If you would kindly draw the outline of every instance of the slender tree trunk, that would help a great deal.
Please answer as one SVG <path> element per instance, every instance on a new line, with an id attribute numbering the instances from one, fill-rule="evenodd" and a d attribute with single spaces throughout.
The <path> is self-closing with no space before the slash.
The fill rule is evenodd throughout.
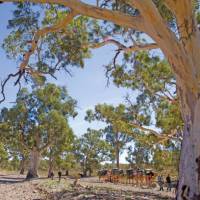
<path id="1" fill-rule="evenodd" d="M 87 156 L 85 160 L 84 159 L 83 172 L 83 176 L 86 177 L 87 173 L 87 164 L 88 166 Z"/>
<path id="2" fill-rule="evenodd" d="M 27 177 L 26 177 L 27 179 L 36 178 L 38 177 L 38 169 L 40 158 L 40 153 L 37 148 L 38 147 L 33 147 L 32 151 L 30 153 L 29 169 L 28 170 Z"/>
<path id="3" fill-rule="evenodd" d="M 25 157 L 26 156 L 22 155 L 22 158 L 20 162 L 20 174 L 23 175 L 25 170 Z"/>
<path id="4" fill-rule="evenodd" d="M 52 171 L 53 173 L 53 161 L 51 160 L 49 160 L 49 165 L 48 174 L 48 178 L 52 177 L 51 176 Z"/>
<path id="5" fill-rule="evenodd" d="M 179 184 L 177 196 L 177 200 L 200 200 L 200 93 L 195 96 L 191 92 L 191 91 L 182 84 L 182 87 L 179 87 L 179 93 L 183 114 L 182 112 L 185 127 L 184 128 L 183 142 L 182 143 L 181 154 L 179 166 Z"/>
<path id="6" fill-rule="evenodd" d="M 119 168 L 120 167 L 119 156 L 119 149 L 117 144 L 116 147 L 116 167 Z"/>
<path id="7" fill-rule="evenodd" d="M 119 168 L 119 150 L 120 152 L 119 148 L 119 144 L 118 133 L 116 133 L 116 137 L 115 148 L 115 155 L 116 163 L 116 167 Z"/>
<path id="8" fill-rule="evenodd" d="M 49 162 L 48 176 L 49 179 L 51 176 L 51 174 L 53 170 L 53 162 L 52 155 L 52 151 L 50 148 Z"/>

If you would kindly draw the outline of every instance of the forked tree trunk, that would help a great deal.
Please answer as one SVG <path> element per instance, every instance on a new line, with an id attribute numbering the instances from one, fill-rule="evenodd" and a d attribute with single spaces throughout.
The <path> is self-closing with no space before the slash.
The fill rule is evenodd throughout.
<path id="1" fill-rule="evenodd" d="M 200 200 L 200 93 L 194 96 L 189 89 L 183 87 L 182 83 L 182 88 L 178 87 L 179 91 L 180 100 L 182 104 L 182 108 L 185 127 L 184 128 L 183 142 L 182 143 L 181 154 L 179 168 L 179 184 L 177 196 L 177 200 Z"/>
<path id="2" fill-rule="evenodd" d="M 27 179 L 36 178 L 38 177 L 38 169 L 40 158 L 40 153 L 36 147 L 33 147 L 32 151 L 30 153 L 29 169 L 28 170 L 27 177 L 26 177 Z"/>

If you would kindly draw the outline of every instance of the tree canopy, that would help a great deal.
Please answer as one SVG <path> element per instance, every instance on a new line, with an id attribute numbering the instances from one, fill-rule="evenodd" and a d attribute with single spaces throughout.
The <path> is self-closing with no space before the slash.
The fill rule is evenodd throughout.
<path id="1" fill-rule="evenodd" d="M 6 108 L 1 110 L 1 131 L 8 139 L 8 143 L 11 143 L 11 145 L 16 147 L 21 154 L 23 154 L 24 149 L 30 153 L 34 151 L 38 152 L 39 154 L 46 150 L 50 147 L 57 145 L 59 141 L 63 142 L 72 140 L 73 136 L 72 129 L 69 127 L 68 120 L 69 117 L 75 117 L 77 113 L 76 113 L 75 109 L 76 105 L 76 101 L 69 96 L 65 88 L 58 87 L 53 84 L 48 84 L 41 87 L 36 87 L 31 93 L 26 89 L 22 89 L 17 98 L 15 105 L 9 109 Z M 32 162 L 31 157 L 29 162 Z"/>

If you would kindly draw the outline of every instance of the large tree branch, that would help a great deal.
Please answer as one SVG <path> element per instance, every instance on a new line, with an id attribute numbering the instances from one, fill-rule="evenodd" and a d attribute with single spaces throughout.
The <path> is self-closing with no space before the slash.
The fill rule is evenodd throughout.
<path id="1" fill-rule="evenodd" d="M 153 2 L 154 1 L 148 0 L 139 0 L 141 1 L 135 0 L 127 0 L 127 3 L 131 6 L 138 9 L 139 10 L 141 15 L 144 19 L 146 29 L 148 29 L 149 34 L 158 44 L 167 55 L 170 53 L 171 54 L 169 51 L 173 51 L 176 46 L 177 44 L 178 46 L 178 41 L 175 35 L 169 28 L 167 24 L 160 14 L 157 8 Z"/>
<path id="2" fill-rule="evenodd" d="M 20 65 L 19 70 L 14 74 L 9 74 L 7 78 L 1 83 L 1 93 L 3 97 L 2 98 L 0 101 L 1 104 L 5 99 L 5 95 L 4 92 L 6 83 L 13 77 L 19 76 L 15 82 L 15 85 L 19 84 L 20 86 L 20 81 L 25 72 L 34 76 L 35 75 L 39 75 L 41 76 L 42 74 L 30 68 L 28 64 L 31 56 L 36 51 L 38 47 L 38 43 L 39 39 L 49 33 L 55 32 L 61 29 L 66 27 L 73 19 L 76 15 L 77 14 L 73 11 L 72 10 L 64 19 L 60 21 L 56 24 L 49 27 L 46 27 L 37 31 L 34 35 L 32 41 L 28 41 L 30 44 L 30 50 L 23 55 L 23 60 Z"/>
<path id="3" fill-rule="evenodd" d="M 176 17 L 180 40 L 181 40 L 185 43 L 187 41 L 194 30 L 194 20 L 195 22 L 194 16 L 193 5 L 191 0 L 174 1 L 172 0 L 165 0 L 164 2 L 165 4 L 174 15 Z"/>
<path id="4" fill-rule="evenodd" d="M 49 33 L 55 32 L 66 27 L 73 19 L 76 15 L 77 14 L 73 11 L 72 11 L 62 20 L 56 24 L 52 26 L 48 27 L 46 27 L 37 31 L 34 35 L 34 36 L 31 42 L 31 46 L 30 50 L 26 53 L 24 55 L 24 59 L 22 63 L 20 65 L 20 70 L 22 70 L 26 68 L 28 66 L 29 60 L 31 56 L 35 51 L 37 48 L 37 46 L 39 39 Z"/>
<path id="5" fill-rule="evenodd" d="M 148 128 L 145 127 L 133 122 L 131 122 L 128 124 L 134 128 L 136 128 L 142 131 L 143 131 L 148 134 L 152 134 L 159 138 L 169 138 L 168 135 L 163 135 L 156 131 L 152 129 Z"/>
<path id="6" fill-rule="evenodd" d="M 138 129 L 143 131 L 147 134 L 149 135 L 152 134 L 158 138 L 159 139 L 158 142 L 152 144 L 152 149 L 155 145 L 160 144 L 162 144 L 167 141 L 171 139 L 172 140 L 181 140 L 183 139 L 179 136 L 180 137 L 175 136 L 177 135 L 177 130 L 172 130 L 170 134 L 161 134 L 152 129 L 148 128 L 146 128 L 137 124 L 133 123 L 131 123 L 129 124 L 135 128 L 139 128 Z"/>
<path id="7" fill-rule="evenodd" d="M 153 38 L 163 51 L 167 57 L 171 56 L 173 57 L 174 52 L 180 51 L 177 39 L 175 35 L 168 27 L 164 20 L 162 18 L 159 12 L 153 2 L 149 0 L 127 0 L 126 2 L 131 6 L 138 9 L 140 11 L 140 15 L 136 16 L 132 16 L 125 14 L 121 12 L 105 9 L 99 8 L 96 6 L 89 5 L 80 1 L 76 0 L 30 0 L 30 2 L 39 3 L 43 3 L 60 4 L 70 8 L 80 14 L 99 19 L 106 20 L 110 21 L 121 26 L 130 28 L 145 32 Z M 19 0 L 4 0 L 1 2 L 19 2 Z"/>
<path id="8" fill-rule="evenodd" d="M 156 42 L 167 58 L 174 72 L 184 83 L 190 90 L 195 91 L 198 87 L 198 82 L 194 79 L 192 74 L 188 66 L 191 66 L 192 64 L 190 59 L 188 59 L 188 55 L 193 54 L 199 51 L 199 43 L 197 40 L 198 37 L 193 37 L 193 41 L 189 42 L 191 45 L 189 50 L 185 52 L 185 49 L 181 42 L 180 42 L 178 37 L 173 33 L 166 22 L 162 17 L 158 9 L 152 0 L 127 0 L 130 6 L 137 8 L 140 12 L 141 15 L 144 19 L 146 29 L 148 29 L 148 33 Z M 189 14 L 190 17 L 192 13 L 188 13 L 182 14 L 183 20 L 185 15 Z M 190 2 L 187 0 L 181 1 L 175 1 L 180 3 L 185 2 Z M 181 8 L 178 9 L 181 10 Z"/>
<path id="9" fill-rule="evenodd" d="M 121 26 L 135 29 L 141 31 L 145 32 L 144 27 L 145 29 L 143 19 L 141 16 L 132 16 L 125 14 L 121 12 L 104 9 L 84 3 L 78 0 L 29 0 L 29 2 L 38 3 L 42 3 L 42 4 L 46 3 L 53 4 L 58 4 L 63 5 L 69 8 L 70 8 L 79 14 L 99 19 L 110 21 Z M 20 2 L 20 0 L 4 0 L 1 2 Z"/>
<path id="10" fill-rule="evenodd" d="M 168 137 L 161 139 L 157 142 L 153 144 L 152 145 L 153 148 L 154 146 L 159 144 L 163 144 L 170 139 L 175 140 L 179 140 L 180 141 L 183 139 L 179 136 L 180 137 L 174 137 L 177 135 L 177 131 L 175 130 L 171 132 L 172 133 L 168 135 Z"/>
<path id="11" fill-rule="evenodd" d="M 46 149 L 52 145 L 52 141 L 48 141 L 47 143 L 40 148 L 39 149 L 40 152 L 42 152 L 46 150 Z"/>
<path id="12" fill-rule="evenodd" d="M 121 50 L 125 52 L 133 52 L 143 50 L 150 50 L 159 48 L 157 44 L 156 43 L 142 44 L 136 44 L 132 46 L 130 46 L 128 47 L 121 43 L 113 39 L 109 39 L 99 43 L 93 44 L 90 45 L 91 48 L 99 48 L 109 44 L 113 44 L 118 47 L 118 50 Z"/>
<path id="13" fill-rule="evenodd" d="M 30 151 L 30 147 L 29 149 L 28 144 L 27 146 L 23 139 L 20 139 L 19 141 L 23 148 L 29 151 Z"/>
<path id="14" fill-rule="evenodd" d="M 194 53 L 199 51 L 199 42 L 196 36 L 200 35 L 199 31 L 197 30 L 198 33 L 193 38 L 191 42 L 188 42 L 189 46 L 187 52 L 176 36 L 171 30 L 168 25 L 166 21 L 162 17 L 158 9 L 152 0 L 126 0 L 125 2 L 131 6 L 138 9 L 140 14 L 137 16 L 131 16 L 117 11 L 113 11 L 108 9 L 104 9 L 84 3 L 78 0 L 29 0 L 29 2 L 37 3 L 41 3 L 60 4 L 72 9 L 79 14 L 99 19 L 110 21 L 121 26 L 141 31 L 147 33 L 158 45 L 168 59 L 168 60 L 171 65 L 174 72 L 184 83 L 191 91 L 196 91 L 199 86 L 197 81 L 193 77 L 193 75 L 188 67 L 188 66 L 192 66 L 193 60 L 189 59 L 188 55 L 192 56 Z M 19 0 L 2 0 L 2 2 L 22 2 Z M 194 73 L 200 74 L 200 70 Z M 189 2 L 188 0 L 184 0 L 184 2 Z M 196 59 L 194 62 L 197 62 Z"/>
<path id="15" fill-rule="evenodd" d="M 19 141 L 23 148 L 24 148 L 29 151 L 30 151 L 31 148 L 26 144 L 25 139 L 24 133 L 23 129 L 24 129 L 22 124 L 20 124 L 20 127 L 21 131 L 20 129 Z"/>
<path id="16" fill-rule="evenodd" d="M 45 144 L 41 147 L 39 149 L 40 152 L 42 152 L 46 150 L 46 149 L 52 145 L 55 138 L 52 138 L 51 134 L 51 130 L 50 132 L 49 130 L 47 140 L 46 144 Z"/>

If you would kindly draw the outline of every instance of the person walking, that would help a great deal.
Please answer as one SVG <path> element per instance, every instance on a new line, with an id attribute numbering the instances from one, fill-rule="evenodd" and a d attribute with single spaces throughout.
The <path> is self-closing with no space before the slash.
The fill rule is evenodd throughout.
<path id="1" fill-rule="evenodd" d="M 168 175 L 166 178 L 167 187 L 167 191 L 171 191 L 171 178 L 169 174 Z"/>
<path id="2" fill-rule="evenodd" d="M 160 191 L 164 191 L 163 184 L 164 186 L 164 180 L 162 175 L 159 175 L 158 178 L 158 184 L 160 188 Z"/>
<path id="3" fill-rule="evenodd" d="M 60 171 L 58 171 L 58 173 L 59 183 L 61 180 L 62 172 Z"/>
<path id="4" fill-rule="evenodd" d="M 50 174 L 50 177 L 53 181 L 54 175 L 53 170 Z"/>

